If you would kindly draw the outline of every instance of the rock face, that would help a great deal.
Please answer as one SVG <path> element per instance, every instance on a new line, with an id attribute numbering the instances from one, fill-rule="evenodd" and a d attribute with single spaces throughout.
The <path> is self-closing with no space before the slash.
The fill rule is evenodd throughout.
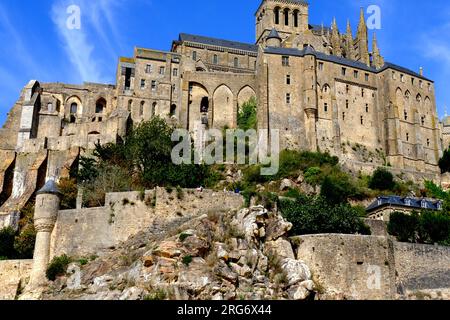
<path id="1" fill-rule="evenodd" d="M 293 227 L 278 214 L 259 206 L 221 215 L 209 214 L 168 226 L 162 234 L 152 234 L 152 228 L 132 238 L 113 251 L 84 266 L 70 264 L 67 276 L 61 277 L 49 286 L 43 295 L 43 299 L 137 300 L 142 299 L 239 300 L 293 299 L 302 300 L 314 297 L 314 286 L 309 269 L 303 262 L 296 260 L 294 251 L 286 233 Z"/>

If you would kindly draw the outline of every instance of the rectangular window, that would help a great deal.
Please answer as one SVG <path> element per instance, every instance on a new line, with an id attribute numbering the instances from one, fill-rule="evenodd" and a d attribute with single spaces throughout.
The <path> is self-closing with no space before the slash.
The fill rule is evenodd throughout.
<path id="1" fill-rule="evenodd" d="M 414 77 L 413 79 L 412 77 L 411 80 L 412 85 L 414 85 L 415 81 Z"/>
<path id="2" fill-rule="evenodd" d="M 430 91 L 432 91 L 432 87 L 431 83 L 428 83 L 428 91 L 432 92 Z"/>
<path id="3" fill-rule="evenodd" d="M 141 84 L 140 85 L 141 89 L 145 89 L 146 84 L 146 80 L 145 79 L 141 79 Z"/>
<path id="4" fill-rule="evenodd" d="M 350 108 L 349 107 L 349 100 L 346 100 L 346 109 Z"/>
<path id="5" fill-rule="evenodd" d="M 165 73 L 165 67 L 160 67 L 160 72 L 158 72 L 162 75 L 166 74 Z"/>
<path id="6" fill-rule="evenodd" d="M 291 97 L 290 93 L 287 93 L 286 96 L 286 103 L 289 104 L 291 103 Z"/>
<path id="7" fill-rule="evenodd" d="M 157 87 L 156 81 L 152 81 L 151 83 L 151 87 L 152 91 L 155 91 Z"/>
<path id="8" fill-rule="evenodd" d="M 392 73 L 392 79 L 395 80 L 396 80 L 396 74 L 394 70 Z"/>
<path id="9" fill-rule="evenodd" d="M 342 76 L 346 76 L 346 68 L 342 68 L 341 72 Z"/>
<path id="10" fill-rule="evenodd" d="M 152 71 L 152 65 L 151 64 L 147 64 L 146 67 L 146 73 L 151 73 Z"/>
<path id="11" fill-rule="evenodd" d="M 367 103 L 366 106 L 366 113 L 369 113 L 369 107 Z"/>
<path id="12" fill-rule="evenodd" d="M 288 75 L 286 77 L 286 84 L 289 85 L 291 84 L 291 77 L 292 76 Z"/>
<path id="13" fill-rule="evenodd" d="M 369 75 L 367 72 L 365 75 L 365 81 L 369 81 Z"/>
<path id="14" fill-rule="evenodd" d="M 400 78 L 401 82 L 404 82 L 404 75 L 402 74 L 401 73 Z"/>
<path id="15" fill-rule="evenodd" d="M 197 53 L 198 52 L 194 51 L 192 53 L 192 58 L 195 62 L 197 59 Z"/>
<path id="16" fill-rule="evenodd" d="M 282 59 L 282 66 L 289 66 L 289 57 L 287 56 L 283 56 Z"/>
<path id="17" fill-rule="evenodd" d="M 322 71 L 323 70 L 324 64 L 321 62 L 319 62 L 319 63 L 318 67 L 319 65 L 319 70 Z"/>
<path id="18" fill-rule="evenodd" d="M 234 67 L 237 68 L 239 67 L 239 60 L 236 56 L 234 59 Z"/>
<path id="19" fill-rule="evenodd" d="M 179 69 L 175 68 L 173 70 L 173 76 L 176 77 L 178 76 L 178 70 Z"/>
<path id="20" fill-rule="evenodd" d="M 422 88 L 423 88 L 423 82 L 421 79 L 419 82 L 419 87 Z"/>
<path id="21" fill-rule="evenodd" d="M 347 86 L 346 84 L 346 93 L 348 94 L 349 93 L 349 89 L 350 89 L 348 84 Z"/>
<path id="22" fill-rule="evenodd" d="M 357 79 L 358 77 L 358 71 L 355 70 L 354 73 L 354 78 Z"/>
<path id="23" fill-rule="evenodd" d="M 364 89 L 361 89 L 361 96 L 364 97 L 365 93 Z"/>
<path id="24" fill-rule="evenodd" d="M 213 64 L 218 64 L 219 62 L 218 55 L 215 54 L 213 57 Z"/>
<path id="25" fill-rule="evenodd" d="M 328 112 L 328 104 L 326 103 L 324 103 L 324 112 Z"/>

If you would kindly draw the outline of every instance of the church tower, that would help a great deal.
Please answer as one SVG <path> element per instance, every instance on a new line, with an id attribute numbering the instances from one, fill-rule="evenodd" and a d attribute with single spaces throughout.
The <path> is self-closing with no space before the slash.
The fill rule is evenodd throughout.
<path id="1" fill-rule="evenodd" d="M 264 44 L 266 38 L 274 28 L 278 32 L 281 38 L 285 39 L 294 35 L 301 34 L 308 30 L 308 3 L 303 0 L 263 0 L 255 15 L 256 15 L 256 44 Z"/>

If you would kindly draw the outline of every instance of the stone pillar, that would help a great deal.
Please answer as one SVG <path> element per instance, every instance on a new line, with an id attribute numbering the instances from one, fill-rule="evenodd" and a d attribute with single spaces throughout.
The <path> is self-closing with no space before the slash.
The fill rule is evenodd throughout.
<path id="1" fill-rule="evenodd" d="M 50 257 L 50 247 L 51 235 L 56 222 L 60 204 L 59 191 L 54 180 L 49 180 L 43 188 L 37 193 L 34 217 L 34 222 L 37 233 L 36 238 L 34 255 L 33 260 L 33 265 L 28 286 L 31 289 L 39 288 L 46 283 L 46 269 L 47 269 Z"/>
<path id="2" fill-rule="evenodd" d="M 310 108 L 305 110 L 306 116 L 306 130 L 308 141 L 309 141 L 310 151 L 315 152 L 317 151 L 317 142 L 316 121 L 316 116 L 317 110 L 315 109 Z"/>

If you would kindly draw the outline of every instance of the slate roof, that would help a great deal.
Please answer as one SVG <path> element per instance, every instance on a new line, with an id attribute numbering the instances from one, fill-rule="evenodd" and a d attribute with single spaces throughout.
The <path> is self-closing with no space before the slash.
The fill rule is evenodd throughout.
<path id="1" fill-rule="evenodd" d="M 44 187 L 40 189 L 37 193 L 38 195 L 41 194 L 54 194 L 59 195 L 60 193 L 60 192 L 54 180 L 48 180 Z"/>
<path id="2" fill-rule="evenodd" d="M 179 41 L 184 42 L 190 42 L 213 46 L 217 46 L 234 49 L 239 50 L 254 52 L 258 52 L 258 46 L 256 45 L 240 42 L 226 40 L 209 37 L 195 35 L 183 33 L 179 34 Z"/>
<path id="3" fill-rule="evenodd" d="M 280 38 L 278 31 L 274 28 L 273 28 L 267 37 L 267 39 L 271 39 L 273 38 L 280 39 L 281 41 L 281 36 Z"/>
<path id="4" fill-rule="evenodd" d="M 313 54 L 317 58 L 321 60 L 333 62 L 342 65 L 376 73 L 382 72 L 388 69 L 391 69 L 408 74 L 427 81 L 433 82 L 432 80 L 428 79 L 413 71 L 403 67 L 387 62 L 385 64 L 381 69 L 370 67 L 365 64 L 361 62 L 348 59 L 332 55 L 328 55 L 320 52 L 318 52 L 309 47 L 305 49 L 289 48 L 269 47 L 265 49 L 265 53 L 274 54 L 296 56 L 302 57 L 309 54 Z"/>
<path id="5" fill-rule="evenodd" d="M 442 202 L 437 200 L 407 197 L 405 198 L 397 196 L 384 196 L 376 198 L 378 199 L 372 203 L 366 210 L 369 213 L 375 210 L 385 206 L 396 206 L 413 209 L 419 209 L 417 210 L 425 209 L 439 211 L 437 210 L 442 210 Z M 424 206 L 421 206 L 423 202 Z M 426 205 L 426 208 L 423 207 Z"/>

